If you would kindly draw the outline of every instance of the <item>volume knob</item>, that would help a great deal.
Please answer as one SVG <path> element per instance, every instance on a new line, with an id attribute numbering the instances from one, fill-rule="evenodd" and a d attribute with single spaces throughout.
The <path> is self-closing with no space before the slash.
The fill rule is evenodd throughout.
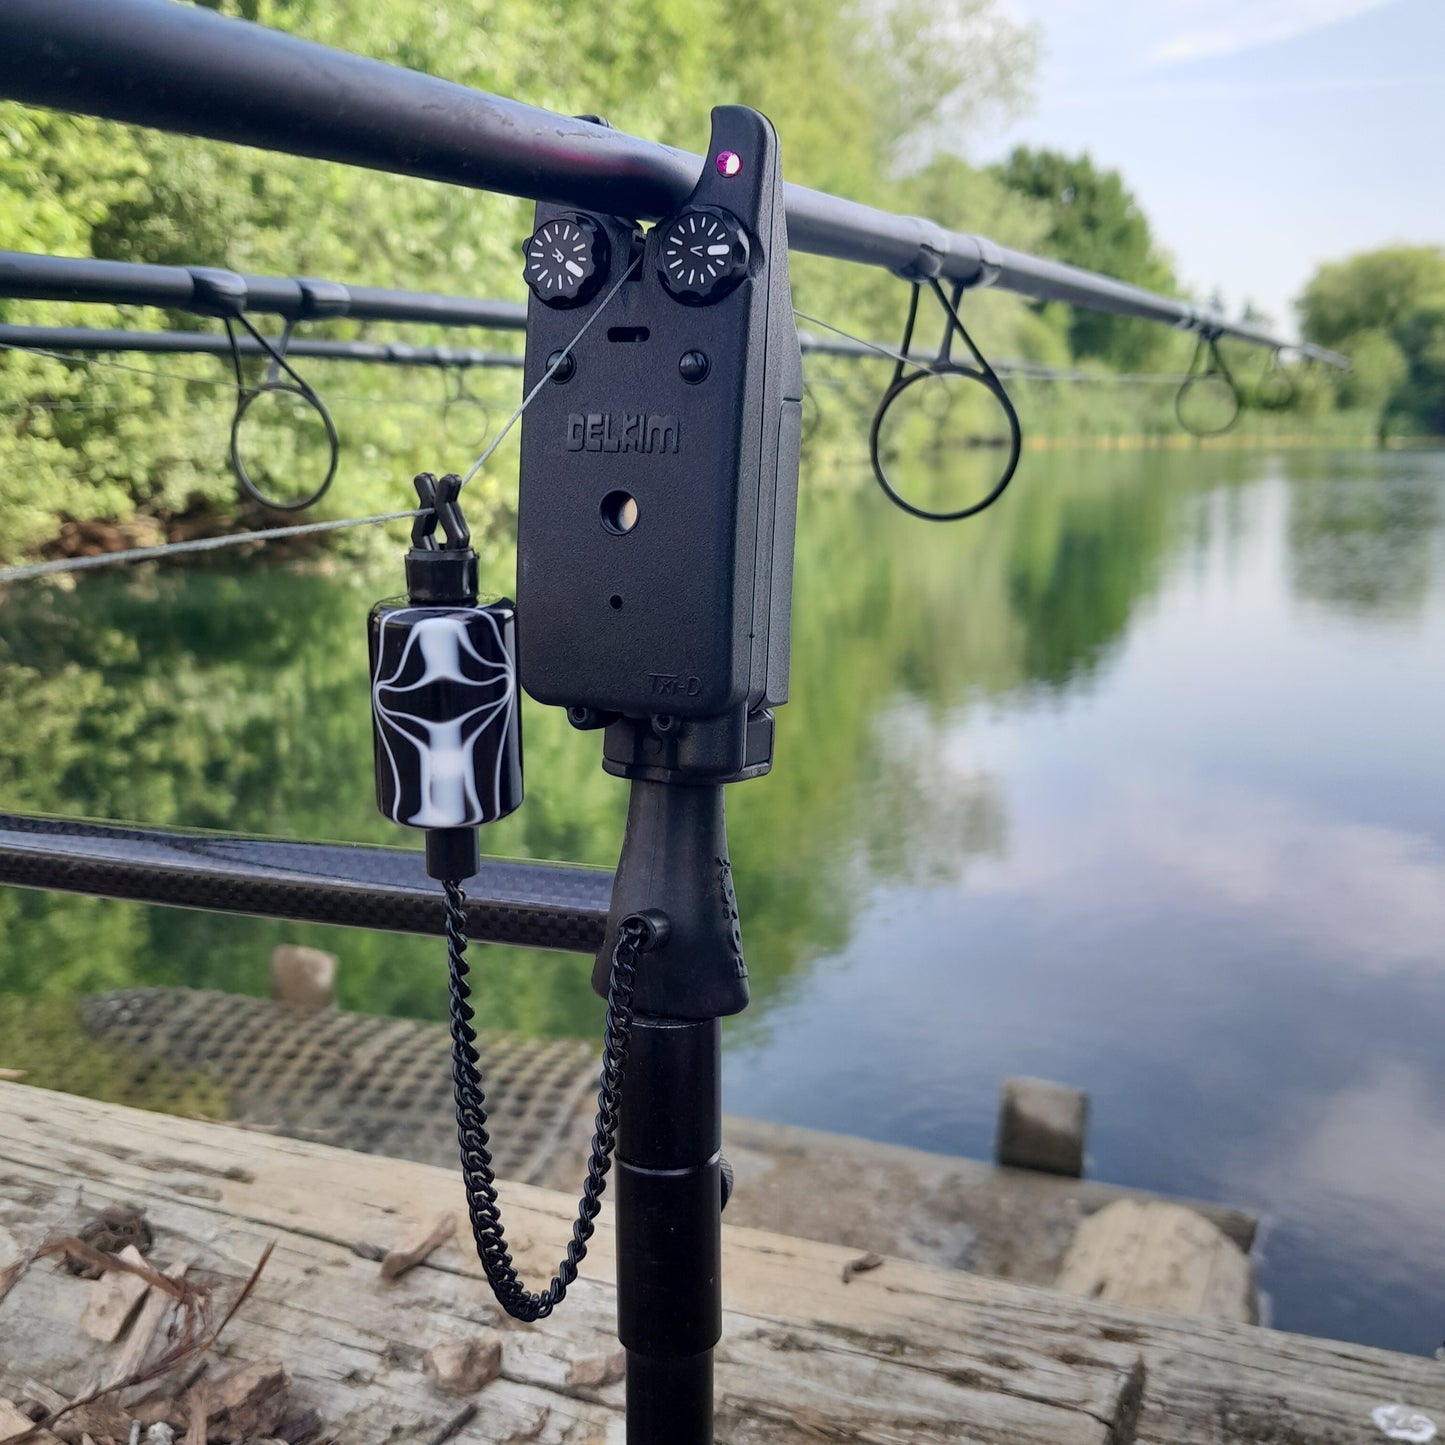
<path id="1" fill-rule="evenodd" d="M 657 267 L 665 288 L 678 300 L 687 305 L 702 306 L 716 302 L 737 287 L 747 273 L 750 251 L 749 235 L 740 221 L 727 210 L 713 205 L 686 209 L 666 224 L 657 253 Z"/>
<path id="2" fill-rule="evenodd" d="M 523 245 L 524 278 L 535 296 L 548 307 L 564 309 L 582 305 L 596 294 L 607 274 L 610 251 L 607 234 L 596 221 L 584 215 L 569 215 L 554 218 L 543 223 Z"/>

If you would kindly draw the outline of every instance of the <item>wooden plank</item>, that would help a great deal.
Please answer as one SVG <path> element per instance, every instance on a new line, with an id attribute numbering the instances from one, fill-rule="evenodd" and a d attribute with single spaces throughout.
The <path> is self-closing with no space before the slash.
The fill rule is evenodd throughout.
<path id="1" fill-rule="evenodd" d="M 1191 1320 L 891 1260 L 844 1285 L 842 1269 L 856 1251 L 757 1231 L 725 1229 L 726 1338 L 719 1352 L 720 1443 L 750 1445 L 768 1441 L 958 1442 L 1141 1445 L 1379 1445 L 1370 1409 L 1400 1399 L 1445 1424 L 1445 1371 L 1437 1362 L 1231 1323 Z M 283 1358 L 293 1370 L 297 1392 L 348 1439 L 420 1439 L 456 1406 L 426 1385 L 418 1358 L 437 1339 L 501 1323 L 470 1249 L 448 1247 L 390 1287 L 350 1249 L 355 1242 L 391 1243 L 401 1228 L 461 1194 L 451 1172 L 0 1084 L 0 1226 L 22 1240 L 77 1222 L 76 1182 L 83 1183 L 86 1210 L 111 1202 L 143 1203 L 165 1246 L 238 1283 L 271 1238 L 279 1245 L 261 1286 L 233 1327 L 236 1359 Z M 606 1215 L 575 1292 L 552 1320 L 507 1332 L 502 1371 L 459 1441 L 504 1441 L 538 1426 L 542 1445 L 620 1440 L 621 1386 L 590 1390 L 566 1384 L 571 1365 L 613 1349 L 612 1234 Z M 72 1283 L 32 1270 L 0 1308 L 0 1395 L 43 1366 L 61 1389 L 95 1367 L 94 1346 L 74 1331 L 80 1307 Z M 570 1228 L 571 1199 L 513 1184 L 501 1189 L 520 1268 L 538 1283 L 552 1267 Z M 28 1315 L 45 1321 L 38 1343 Z M 9 1360 L 16 1338 L 28 1353 Z"/>
<path id="2" fill-rule="evenodd" d="M 279 1242 L 262 1281 L 227 1335 L 236 1360 L 283 1359 L 295 1378 L 294 1398 L 317 1409 L 345 1439 L 421 1439 L 456 1407 L 425 1382 L 420 1357 L 432 1343 L 504 1324 L 470 1255 L 447 1248 L 391 1286 L 381 1282 L 377 1264 L 354 1255 L 351 1244 L 394 1236 L 400 1222 L 461 1191 L 448 1172 L 22 1090 L 0 1100 L 0 1173 L 21 1186 L 0 1203 L 0 1221 L 20 1235 L 79 1223 L 74 1177 L 84 1178 L 85 1211 L 116 1200 L 143 1205 L 158 1239 L 153 1258 L 170 1248 L 195 1258 L 191 1278 L 210 1269 L 234 1288 L 271 1238 Z M 892 1332 L 876 1337 L 857 1323 L 825 1324 L 794 1316 L 784 1328 L 731 1302 L 718 1370 L 723 1440 L 742 1444 L 787 1438 L 852 1439 L 884 1445 L 958 1440 L 1014 1445 L 1045 1439 L 1065 1445 L 1105 1445 L 1138 1352 L 1114 1347 L 1084 1365 L 1066 1366 L 1014 1330 L 988 1340 L 961 1328 L 946 1309 L 924 1322 L 913 1321 L 911 1303 L 891 1307 Z M 562 1310 L 539 1326 L 507 1330 L 501 1378 L 482 1392 L 483 1409 L 457 1439 L 587 1442 L 620 1439 L 621 1384 L 592 1389 L 567 1383 L 576 1361 L 612 1353 L 614 1321 L 608 1238 Z M 0 1365 L 0 1390 L 36 1374 L 62 1389 L 74 1389 L 96 1365 L 94 1347 L 76 1336 L 72 1280 L 33 1270 L 0 1310 L 0 1330 L 24 1320 L 24 1335 Z M 535 1279 L 565 1235 L 566 1200 L 534 1190 L 507 1188 L 523 1262 Z M 729 1259 L 750 1259 L 754 1277 L 770 1279 L 791 1243 L 778 1236 L 729 1243 Z M 841 1301 L 844 1252 L 834 1250 L 791 1280 L 817 1275 Z M 772 1304 L 784 1307 L 790 1283 L 770 1282 Z"/>

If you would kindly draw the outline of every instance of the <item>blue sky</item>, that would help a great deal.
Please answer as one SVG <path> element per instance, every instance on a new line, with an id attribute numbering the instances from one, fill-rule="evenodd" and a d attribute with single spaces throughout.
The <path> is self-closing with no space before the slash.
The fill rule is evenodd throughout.
<path id="1" fill-rule="evenodd" d="M 1029 113 L 970 148 L 976 159 L 993 160 L 1017 142 L 1092 153 L 1096 161 L 1122 170 L 1186 283 L 1204 296 L 1218 286 L 1233 311 L 1249 297 L 1292 331 L 1292 302 L 1318 262 L 1395 241 L 1445 244 L 1445 0 L 999 0 L 1007 14 L 1038 23 L 1043 45 L 1035 101 Z"/>

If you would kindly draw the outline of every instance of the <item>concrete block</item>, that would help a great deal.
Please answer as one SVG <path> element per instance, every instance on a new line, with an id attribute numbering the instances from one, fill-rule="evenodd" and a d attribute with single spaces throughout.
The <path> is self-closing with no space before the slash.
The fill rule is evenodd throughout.
<path id="1" fill-rule="evenodd" d="M 274 1000 L 305 1008 L 324 1008 L 333 1004 L 338 958 L 329 952 L 307 946 L 283 944 L 273 948 L 271 959 L 271 996 Z"/>
<path id="2" fill-rule="evenodd" d="M 1041 1171 L 1075 1178 L 1083 1176 L 1088 1100 L 1085 1092 L 1051 1081 L 1015 1076 L 1003 1080 L 995 1155 L 998 1165 Z"/>
<path id="3" fill-rule="evenodd" d="M 1215 1225 L 1196 1212 L 1172 1202 L 1125 1200 L 1110 1204 L 1081 1223 L 1065 1255 L 1056 1283 L 1058 1290 L 1119 1305 L 1252 1323 L 1258 1320 L 1256 1288 L 1249 1259 Z"/>

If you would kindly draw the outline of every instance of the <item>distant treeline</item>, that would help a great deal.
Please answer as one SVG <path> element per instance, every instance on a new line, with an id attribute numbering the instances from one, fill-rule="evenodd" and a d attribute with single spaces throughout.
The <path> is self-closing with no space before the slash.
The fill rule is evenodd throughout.
<path id="1" fill-rule="evenodd" d="M 700 148 L 712 104 L 738 100 L 765 110 L 779 128 L 788 175 L 808 184 L 1050 254 L 1167 292 L 1180 289 L 1140 207 L 1116 174 L 1082 159 L 1020 150 L 1002 167 L 974 168 L 955 153 L 980 118 L 1022 105 L 1033 77 L 1036 37 L 984 0 L 736 0 L 612 0 L 603 26 L 583 0 L 462 0 L 439 7 L 416 0 L 207 0 L 212 8 L 567 113 L 599 113 L 630 131 Z M 531 210 L 510 199 L 0 103 L 0 248 L 340 279 L 481 296 L 521 296 L 518 254 Z M 225 459 L 234 394 L 224 364 L 210 358 L 113 358 L 92 366 L 26 353 L 0 352 L 0 559 L 83 546 L 99 525 L 139 540 L 203 529 L 243 515 Z M 333 409 L 343 441 L 341 473 L 323 509 L 337 515 L 394 509 L 415 470 L 465 466 L 516 400 L 516 372 L 448 376 L 314 362 L 307 375 Z M 1305 319 L 1315 339 L 1362 348 L 1362 368 L 1341 388 L 1309 377 L 1294 405 L 1306 416 L 1352 406 L 1350 433 L 1439 429 L 1441 406 L 1428 359 L 1441 349 L 1420 306 L 1381 311 L 1323 304 L 1338 290 L 1328 268 L 1312 286 Z M 1108 372 L 1183 368 L 1189 343 L 1166 329 L 988 294 L 970 300 L 970 322 L 989 354 Z M 857 268 L 799 255 L 792 264 L 797 305 L 861 335 L 896 336 L 906 301 L 905 285 Z M 1027 425 L 1039 437 L 1151 435 L 1170 426 L 1167 395 L 1122 388 L 1108 400 L 1067 397 L 1061 388 L 1033 388 Z M 851 382 L 825 367 L 808 477 L 828 481 L 857 472 L 856 418 L 887 375 L 864 363 Z M 0 302 L 0 321 L 155 328 L 214 324 L 128 308 Z M 319 436 L 277 403 L 248 413 L 249 441 L 278 468 L 315 469 Z M 515 489 L 516 449 L 502 448 L 478 486 L 499 532 L 507 531 Z M 457 334 L 331 322 L 308 333 L 458 343 Z M 517 347 L 519 337 L 464 339 Z"/>

